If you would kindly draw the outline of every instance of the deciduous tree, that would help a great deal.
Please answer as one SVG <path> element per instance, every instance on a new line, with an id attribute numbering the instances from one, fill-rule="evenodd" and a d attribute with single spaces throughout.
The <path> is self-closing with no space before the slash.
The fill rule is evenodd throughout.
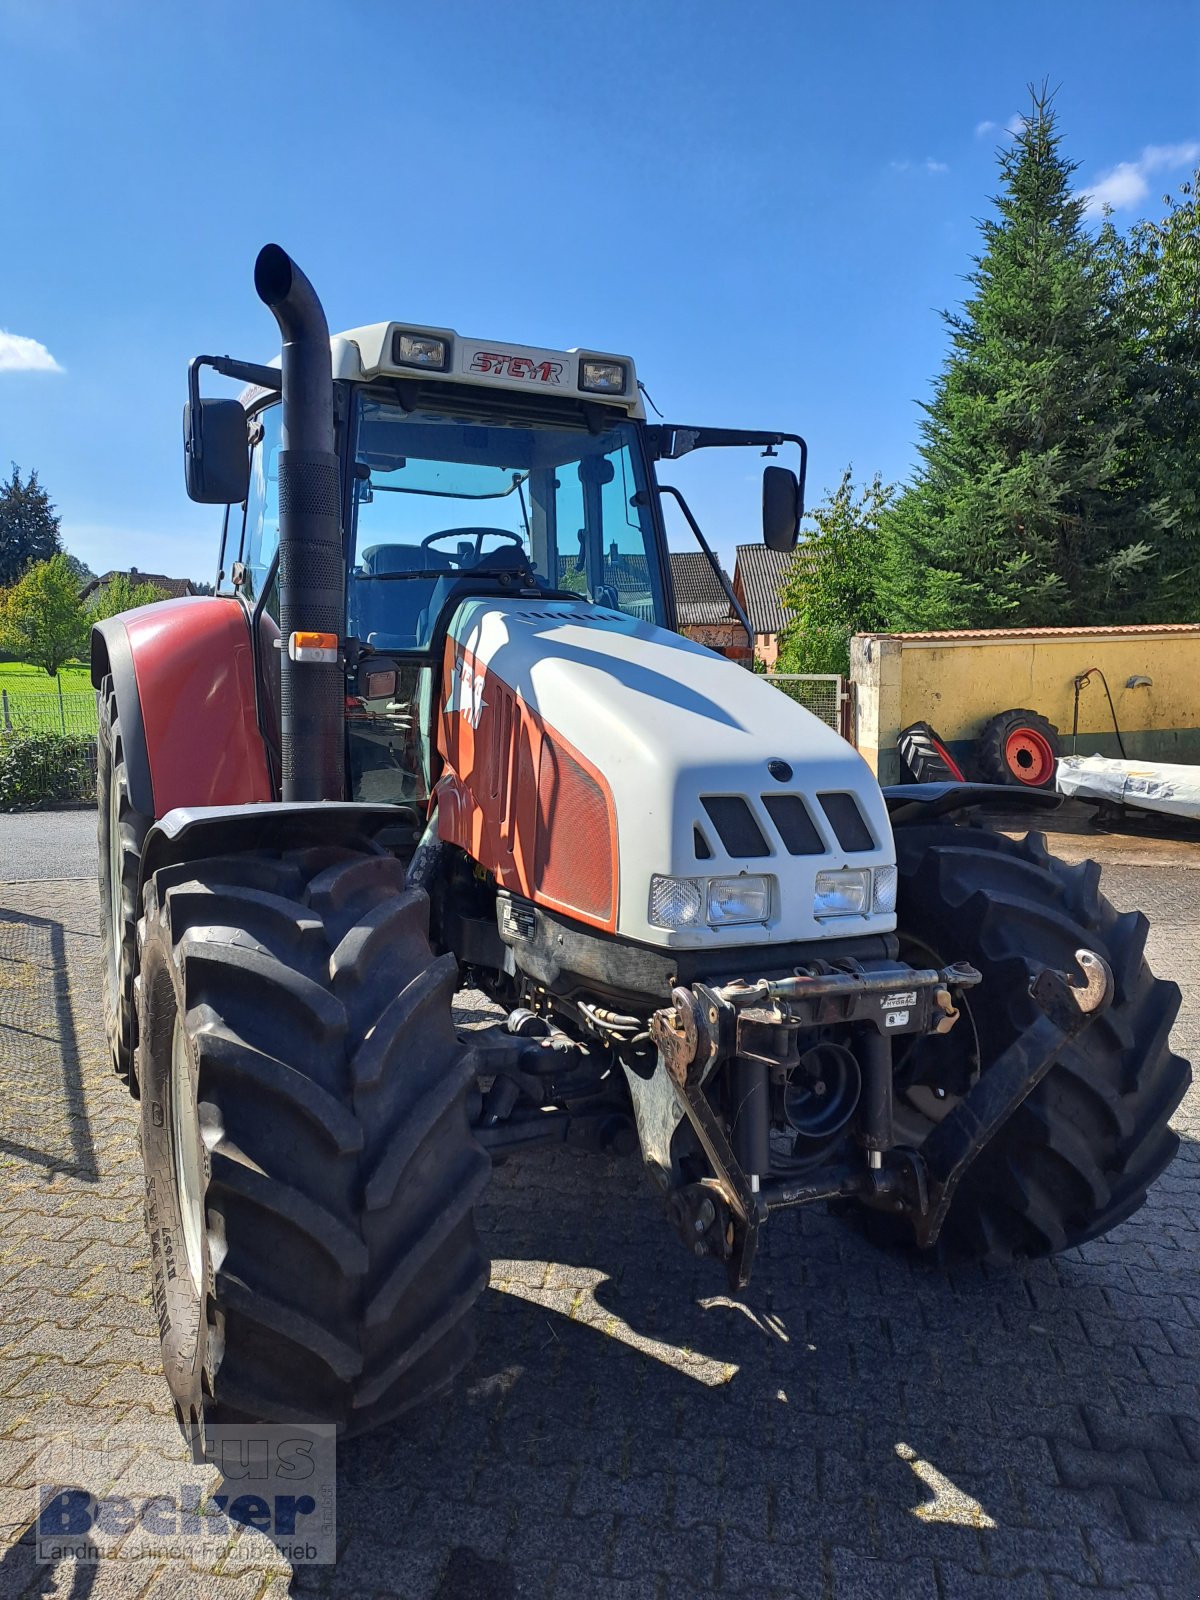
<path id="1" fill-rule="evenodd" d="M 53 679 L 61 666 L 81 655 L 86 647 L 89 624 L 81 603 L 77 581 L 66 556 L 60 553 L 29 568 L 15 584 L 0 593 L 0 647 L 22 660 L 42 668 Z"/>
<path id="2" fill-rule="evenodd" d="M 849 640 L 855 632 L 873 631 L 886 625 L 879 593 L 879 558 L 882 520 L 895 492 L 876 474 L 870 483 L 855 487 L 848 467 L 838 487 L 811 514 L 816 530 L 800 544 L 780 596 L 793 618 L 782 637 L 776 670 L 784 672 L 849 672 Z"/>
<path id="3" fill-rule="evenodd" d="M 89 621 L 99 621 L 129 610 L 167 598 L 166 592 L 147 580 L 135 584 L 127 573 L 117 572 L 95 594 L 88 606 Z"/>

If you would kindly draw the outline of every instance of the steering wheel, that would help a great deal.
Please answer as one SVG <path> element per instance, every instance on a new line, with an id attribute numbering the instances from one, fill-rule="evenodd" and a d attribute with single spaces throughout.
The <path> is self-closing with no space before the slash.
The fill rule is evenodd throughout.
<path id="1" fill-rule="evenodd" d="M 436 543 L 447 539 L 470 540 L 474 543 L 473 564 L 478 565 L 481 555 L 483 538 L 492 536 L 509 540 L 524 550 L 524 540 L 521 535 L 506 529 L 482 526 L 469 526 L 443 530 L 425 537 L 421 542 L 422 548 L 427 548 Z"/>

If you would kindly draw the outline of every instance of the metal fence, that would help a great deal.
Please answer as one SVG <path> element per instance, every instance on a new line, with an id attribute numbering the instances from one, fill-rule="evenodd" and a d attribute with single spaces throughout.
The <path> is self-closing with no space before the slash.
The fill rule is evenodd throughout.
<path id="1" fill-rule="evenodd" d="M 0 733 L 54 733 L 95 735 L 97 730 L 97 707 L 95 691 L 64 691 L 60 688 L 52 691 L 0 691 Z"/>
<path id="2" fill-rule="evenodd" d="M 767 673 L 767 680 L 843 736 L 848 737 L 847 715 L 849 699 L 846 682 L 843 676 L 835 674 L 801 674 Z"/>

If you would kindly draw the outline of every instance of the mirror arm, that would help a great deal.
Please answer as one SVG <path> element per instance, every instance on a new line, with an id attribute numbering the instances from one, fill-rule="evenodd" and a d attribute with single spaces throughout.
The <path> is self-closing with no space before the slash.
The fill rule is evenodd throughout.
<path id="1" fill-rule="evenodd" d="M 789 433 L 659 424 L 646 426 L 645 432 L 653 459 L 676 459 L 696 449 L 715 447 L 761 446 L 766 454 L 774 453 L 774 448 L 785 443 L 796 444 L 800 453 L 797 523 L 804 516 L 808 449 L 806 440 L 801 436 Z"/>
<path id="2" fill-rule="evenodd" d="M 199 355 L 188 363 L 188 396 L 193 419 L 190 449 L 195 460 L 201 459 L 203 447 L 200 419 L 200 369 L 209 367 L 221 375 L 269 390 L 280 391 L 282 386 L 282 374 L 280 369 L 224 356 Z"/>
<path id="3" fill-rule="evenodd" d="M 746 634 L 748 647 L 753 655 L 755 637 L 748 618 L 720 564 L 680 490 L 672 485 L 659 483 L 655 485 L 659 495 L 669 494 L 675 499 L 701 549 L 707 558 Z M 640 491 L 633 496 L 633 504 L 645 504 L 646 491 Z"/>

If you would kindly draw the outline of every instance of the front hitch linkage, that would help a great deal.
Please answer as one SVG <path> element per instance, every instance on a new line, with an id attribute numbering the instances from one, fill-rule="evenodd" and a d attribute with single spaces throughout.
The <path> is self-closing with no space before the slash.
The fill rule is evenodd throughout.
<path id="1" fill-rule="evenodd" d="M 958 1019 L 951 992 L 980 984 L 982 975 L 964 962 L 939 971 L 891 967 L 878 972 L 832 970 L 751 984 L 680 987 L 671 992 L 672 1005 L 655 1012 L 649 1029 L 659 1055 L 653 1082 L 632 1084 L 644 1154 L 669 1200 L 676 1225 L 698 1254 L 723 1258 L 732 1290 L 742 1290 L 749 1281 L 761 1227 L 771 1209 L 851 1196 L 868 1205 L 909 1213 L 920 1248 L 936 1243 L 959 1182 L 995 1132 L 1045 1076 L 1065 1045 L 1111 1002 L 1114 979 L 1105 959 L 1083 948 L 1075 956 L 1083 982 L 1046 968 L 1029 985 L 1037 1016 L 1019 1038 L 1001 1054 L 917 1150 L 891 1147 L 891 1036 L 895 1033 L 942 1033 Z M 732 1144 L 702 1087 L 718 1065 L 728 1060 L 752 1088 L 761 1066 L 790 1066 L 797 1058 L 797 1035 L 806 1028 L 848 1023 L 862 1026 L 869 1080 L 875 1078 L 872 1126 L 864 1129 L 867 1164 L 822 1167 L 797 1180 L 774 1180 L 746 1170 L 736 1122 Z M 683 1186 L 674 1183 L 667 1154 L 672 1130 L 686 1116 L 712 1168 L 713 1177 Z M 907 1003 L 902 1022 L 894 1005 L 899 997 Z"/>

